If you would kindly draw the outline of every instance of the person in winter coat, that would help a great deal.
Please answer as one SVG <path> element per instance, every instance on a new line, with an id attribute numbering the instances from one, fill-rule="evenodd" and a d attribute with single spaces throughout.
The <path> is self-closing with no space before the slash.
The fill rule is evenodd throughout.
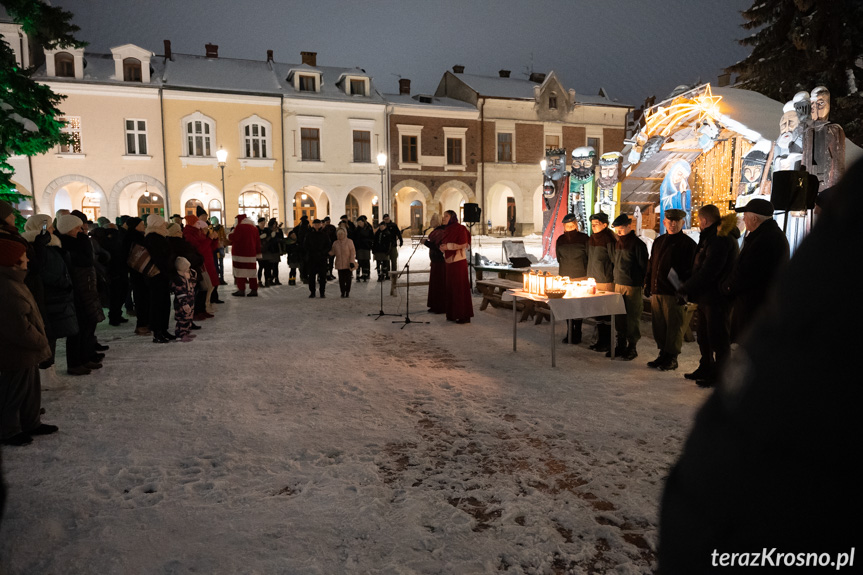
<path id="1" fill-rule="evenodd" d="M 225 231 L 225 227 L 220 223 L 217 217 L 214 216 L 210 218 L 211 228 L 215 235 L 219 246 L 214 253 L 214 258 L 217 268 L 219 281 L 219 285 L 228 285 L 224 278 L 224 260 L 228 243 L 227 235 Z"/>
<path id="2" fill-rule="evenodd" d="M 322 228 L 322 221 L 316 218 L 313 222 L 311 231 L 306 236 L 304 246 L 305 262 L 311 299 L 315 297 L 315 282 L 317 281 L 321 298 L 325 297 L 329 253 L 331 248 L 331 243 L 328 235 Z"/>
<path id="3" fill-rule="evenodd" d="M 268 282 L 269 286 L 281 285 L 278 274 L 278 270 L 283 249 L 284 235 L 279 227 L 278 222 L 275 218 L 271 218 L 267 223 L 266 231 L 267 237 L 267 243 L 265 247 L 262 239 L 262 258 L 267 264 L 267 268 L 269 272 L 269 277 Z"/>
<path id="4" fill-rule="evenodd" d="M 446 229 L 441 223 L 440 216 L 436 213 L 431 216 L 430 224 L 433 229 L 423 244 L 429 249 L 430 267 L 430 273 L 427 305 L 430 313 L 439 314 L 446 312 L 446 264 L 441 245 Z"/>
<path id="5" fill-rule="evenodd" d="M 644 295 L 650 298 L 653 336 L 660 353 L 655 360 L 648 362 L 646 366 L 666 371 L 677 369 L 678 365 L 677 359 L 682 349 L 687 315 L 685 301 L 677 295 L 677 290 L 669 279 L 669 274 L 673 268 L 680 282 L 686 282 L 691 276 L 697 245 L 690 237 L 682 232 L 685 219 L 685 211 L 676 209 L 667 209 L 664 214 L 665 218 L 664 225 L 666 233 L 657 237 L 653 244 L 645 278 Z"/>
<path id="6" fill-rule="evenodd" d="M 643 286 L 648 260 L 648 251 L 646 246 L 631 228 L 632 219 L 626 214 L 621 214 L 612 222 L 617 236 L 617 243 L 615 247 L 614 274 L 615 291 L 622 295 L 627 313 L 615 315 L 615 327 L 617 331 L 617 341 L 615 355 L 629 362 L 637 357 L 636 345 L 640 338 L 640 320 L 643 309 Z"/>
<path id="7" fill-rule="evenodd" d="M 683 375 L 688 379 L 695 380 L 699 386 L 709 387 L 714 384 L 725 361 L 730 353 L 730 337 L 728 328 L 729 310 L 727 299 L 721 291 L 721 286 L 730 274 L 737 256 L 739 231 L 736 224 L 736 214 L 730 214 L 722 219 L 718 208 L 711 203 L 700 208 L 697 215 L 701 231 L 691 277 L 679 288 L 678 293 L 697 305 L 697 336 L 701 357 L 699 366 L 694 372 Z"/>
<path id="8" fill-rule="evenodd" d="M 259 235 L 261 242 L 261 252 L 257 259 L 258 268 L 257 269 L 257 277 L 258 283 L 261 288 L 266 288 L 271 287 L 272 283 L 271 270 L 271 259 L 268 257 L 269 253 L 269 246 L 271 238 L 271 234 L 267 224 L 267 219 L 261 216 L 257 221 L 257 226 Z"/>
<path id="9" fill-rule="evenodd" d="M 157 214 L 152 214 L 148 216 L 145 234 L 145 245 L 153 263 L 158 270 L 156 274 L 146 279 L 150 296 L 150 311 L 149 326 L 153 334 L 153 343 L 167 343 L 177 338 L 168 331 L 171 308 L 170 284 L 174 268 L 174 255 L 167 238 L 168 231 L 166 223 L 163 217 Z"/>
<path id="10" fill-rule="evenodd" d="M 353 241 L 347 237 L 347 231 L 346 227 L 339 227 L 336 232 L 337 238 L 328 254 L 334 258 L 334 266 L 337 271 L 341 297 L 345 298 L 349 297 L 354 269 L 358 267 L 356 259 L 356 251 Z"/>
<path id="11" fill-rule="evenodd" d="M 86 370 L 100 369 L 104 354 L 97 353 L 95 331 L 98 323 L 105 319 L 98 293 L 93 251 L 90 239 L 82 230 L 84 223 L 78 216 L 69 214 L 58 218 L 57 230 L 63 249 L 68 255 L 71 266 L 69 270 L 72 281 L 79 332 L 67 338 L 67 362 L 70 367 L 68 371 L 71 375 L 82 375 L 90 372 Z"/>
<path id="12" fill-rule="evenodd" d="M 179 255 L 175 260 L 175 273 L 171 283 L 171 289 L 174 296 L 174 315 L 176 324 L 175 331 L 176 338 L 182 342 L 190 342 L 196 335 L 191 333 L 193 322 L 195 299 L 195 287 L 197 275 L 188 260 Z"/>
<path id="13" fill-rule="evenodd" d="M 666 574 L 745 572 L 729 564 L 727 552 L 740 551 L 748 558 L 757 557 L 766 568 L 745 571 L 795 573 L 859 572 L 860 521 L 863 510 L 863 475 L 859 464 L 863 423 L 859 410 L 863 402 L 863 386 L 859 377 L 860 327 L 863 322 L 863 307 L 852 303 L 859 297 L 859 283 L 830 281 L 849 266 L 849 254 L 863 253 L 863 237 L 859 229 L 859 215 L 863 209 L 863 162 L 857 162 L 837 185 L 834 197 L 785 268 L 778 271 L 766 301 L 729 361 L 728 368 L 697 414 L 682 453 L 667 478 L 661 500 L 658 546 L 658 573 Z M 792 550 L 838 561 L 835 567 L 807 563 L 807 568 L 778 561 L 779 552 L 795 560 Z M 846 569 L 838 569 L 839 553 L 844 554 Z M 847 565 L 855 547 L 857 564 Z M 723 553 L 727 567 L 717 566 Z M 767 555 L 775 568 L 762 561 Z"/>
<path id="14" fill-rule="evenodd" d="M 43 305 L 41 312 L 52 356 L 40 364 L 40 369 L 49 369 L 53 370 L 57 339 L 78 334 L 78 328 L 72 281 L 69 271 L 71 264 L 58 236 L 55 235 L 51 216 L 44 214 L 37 214 L 28 219 L 22 237 L 32 244 L 36 257 L 39 262 L 39 279 L 42 285 Z"/>
<path id="15" fill-rule="evenodd" d="M 373 252 L 377 267 L 377 281 L 381 282 L 389 279 L 390 265 L 390 254 L 392 249 L 395 244 L 395 239 L 389 227 L 385 222 L 381 221 L 374 235 L 373 248 Z"/>
<path id="16" fill-rule="evenodd" d="M 357 220 L 353 240 L 356 248 L 358 264 L 357 275 L 357 280 L 367 282 L 370 277 L 370 264 L 372 257 L 372 250 L 374 242 L 374 231 L 368 222 L 365 215 L 361 215 Z"/>
<path id="17" fill-rule="evenodd" d="M 403 246 L 403 238 L 402 233 L 397 224 L 391 220 L 389 214 L 383 214 L 382 221 L 386 224 L 394 239 L 394 241 L 389 253 L 390 259 L 390 269 L 396 271 L 398 270 L 398 248 Z"/>
<path id="18" fill-rule="evenodd" d="M 588 261 L 587 276 L 595 279 L 597 290 L 615 292 L 614 279 L 614 253 L 617 242 L 616 236 L 608 227 L 609 220 L 607 214 L 600 212 L 590 216 L 589 220 L 591 225 L 592 234 L 588 243 Z M 589 349 L 599 352 L 609 352 L 611 344 L 611 316 L 596 317 L 598 337 Z"/>
<path id="19" fill-rule="evenodd" d="M 51 353 L 40 313 L 31 293 L 24 283 L 27 267 L 26 247 L 19 242 L 0 238 L 0 326 L 0 346 L 4 352 L 0 356 L 0 441 L 3 445 L 20 446 L 30 443 L 33 435 L 44 435 L 59 431 L 56 426 L 44 424 L 40 421 L 41 403 L 41 388 L 38 364 L 50 357 Z"/>
<path id="20" fill-rule="evenodd" d="M 297 233 L 291 229 L 285 242 L 285 250 L 287 254 L 287 261 L 289 268 L 289 281 L 288 285 L 296 285 L 297 271 L 301 265 L 302 253 L 301 248 L 298 243 Z"/>
<path id="21" fill-rule="evenodd" d="M 723 287 L 723 291 L 731 300 L 731 342 L 739 343 L 751 323 L 763 306 L 776 275 L 789 261 L 789 245 L 786 236 L 772 217 L 774 209 L 772 203 L 767 200 L 756 198 L 734 211 L 742 214 L 747 233 L 741 250 L 730 275 Z"/>
<path id="22" fill-rule="evenodd" d="M 135 304 L 136 320 L 135 335 L 147 336 L 152 333 L 149 327 L 150 296 L 145 276 L 137 271 L 128 266 L 129 255 L 135 245 L 146 248 L 144 232 L 146 228 L 144 221 L 136 217 L 129 217 L 124 224 L 126 231 L 122 253 L 129 269 L 129 278 L 130 288 Z"/>
<path id="23" fill-rule="evenodd" d="M 466 227 L 459 223 L 456 213 L 450 209 L 444 213 L 442 224 L 446 227 L 440 246 L 443 252 L 446 264 L 446 319 L 461 324 L 470 323 L 470 318 L 474 316 L 472 304 L 470 280 L 468 274 L 468 265 L 466 251 L 470 246 L 471 241 L 470 234 Z"/>
<path id="24" fill-rule="evenodd" d="M 297 257 L 301 263 L 299 267 L 301 283 L 307 283 L 307 274 L 304 266 L 305 262 L 305 255 L 303 252 L 303 248 L 306 236 L 311 229 L 308 216 L 303 215 L 300 219 L 299 223 L 293 230 L 297 238 Z"/>
<path id="25" fill-rule="evenodd" d="M 32 261 L 34 257 L 33 247 L 21 236 L 16 224 L 16 215 L 13 206 L 4 200 L 0 200 L 0 238 L 19 242 L 24 246 L 27 254 L 28 261 Z M 28 266 L 25 282 L 40 307 L 41 294 L 39 282 L 34 280 Z"/>
<path id="26" fill-rule="evenodd" d="M 183 230 L 183 238 L 199 254 L 202 270 L 192 259 L 188 258 L 196 272 L 199 285 L 196 298 L 195 315 L 200 318 L 212 317 L 215 311 L 212 297 L 219 284 L 218 272 L 216 268 L 214 254 L 218 247 L 218 240 L 216 234 L 210 231 L 206 221 L 190 215 L 186 219 L 186 225 Z M 215 301 L 221 301 L 216 296 Z"/>
<path id="27" fill-rule="evenodd" d="M 589 236 L 578 230 L 578 224 L 575 214 L 569 213 L 563 219 L 564 232 L 556 239 L 555 251 L 559 265 L 559 275 L 567 277 L 574 281 L 586 279 L 587 275 Z M 582 342 L 582 319 L 569 320 L 570 326 L 569 334 L 563 338 L 563 343 L 578 344 Z"/>
<path id="28" fill-rule="evenodd" d="M 329 216 L 326 216 L 322 221 L 322 229 L 327 236 L 331 244 L 337 240 L 336 232 L 337 228 L 331 224 L 331 220 Z M 334 259 L 333 257 L 328 257 L 328 268 L 326 277 L 327 281 L 331 281 L 335 279 L 335 276 L 333 275 Z"/>
<path id="29" fill-rule="evenodd" d="M 237 216 L 235 226 L 229 237 L 232 247 L 231 251 L 234 277 L 238 289 L 231 294 L 236 297 L 246 297 L 245 287 L 248 279 L 250 287 L 249 297 L 257 297 L 258 281 L 255 274 L 256 268 L 256 260 L 261 256 L 261 243 L 258 230 L 254 223 L 244 213 Z"/>
<path id="30" fill-rule="evenodd" d="M 108 317 L 110 325 L 118 326 L 129 321 L 122 314 L 122 308 L 125 302 L 129 287 L 128 266 L 122 252 L 126 230 L 113 224 L 106 218 L 99 218 L 99 227 L 91 232 L 91 239 L 95 240 L 101 248 L 107 255 L 104 265 L 107 281 L 108 298 L 107 306 L 109 310 Z"/>

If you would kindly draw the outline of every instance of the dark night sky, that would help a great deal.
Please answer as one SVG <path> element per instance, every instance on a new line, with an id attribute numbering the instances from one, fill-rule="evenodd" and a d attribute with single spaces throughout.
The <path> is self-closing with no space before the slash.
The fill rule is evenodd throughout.
<path id="1" fill-rule="evenodd" d="M 171 39 L 174 52 L 203 55 L 205 42 L 220 45 L 220 56 L 264 60 L 268 49 L 274 49 L 277 62 L 299 62 L 301 51 L 317 51 L 319 66 L 362 67 L 373 76 L 379 90 L 388 93 L 398 92 L 398 76 L 412 79 L 412 92 L 433 92 L 444 71 L 456 64 L 466 65 L 466 73 L 497 75 L 498 69 L 509 69 L 516 78 L 531 68 L 539 73 L 555 69 L 567 87 L 592 96 L 603 86 L 612 98 L 637 106 L 650 94 L 662 99 L 677 85 L 714 80 L 724 67 L 744 58 L 749 52 L 735 41 L 746 35 L 739 12 L 752 5 L 752 0 L 535 0 L 530 2 L 507 0 L 368 0 L 364 2 L 329 0 L 302 2 L 283 0 L 157 0 L 53 0 L 75 14 L 74 22 L 82 28 L 78 38 L 90 43 L 91 50 L 106 52 L 111 46 L 132 43 L 162 54 L 162 39 Z"/>

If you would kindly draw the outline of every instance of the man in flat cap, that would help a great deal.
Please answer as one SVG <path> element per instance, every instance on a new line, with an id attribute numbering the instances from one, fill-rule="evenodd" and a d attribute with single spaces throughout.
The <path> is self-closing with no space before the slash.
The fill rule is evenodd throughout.
<path id="1" fill-rule="evenodd" d="M 608 227 L 609 220 L 608 215 L 601 211 L 590 216 L 590 220 L 592 232 L 588 244 L 588 257 L 587 276 L 595 279 L 597 290 L 614 292 L 614 255 L 617 239 L 615 235 Z M 593 350 L 600 352 L 609 352 L 611 344 L 611 316 L 602 316 L 597 319 L 597 330 L 598 334 L 596 342 L 589 347 Z"/>
<path id="2" fill-rule="evenodd" d="M 690 237 L 682 232 L 686 214 L 682 209 L 667 209 L 664 214 L 664 226 L 666 233 L 656 238 L 653 244 L 645 278 L 644 295 L 650 298 L 653 336 L 660 353 L 656 359 L 647 363 L 647 367 L 656 368 L 665 371 L 677 369 L 678 365 L 677 359 L 681 351 L 686 325 L 685 301 L 677 295 L 677 290 L 668 277 L 673 269 L 680 282 L 685 282 L 691 276 L 697 245 Z"/>
<path id="3" fill-rule="evenodd" d="M 616 217 L 612 223 L 617 239 L 614 255 L 614 268 L 613 272 L 615 291 L 622 295 L 626 310 L 626 315 L 615 315 L 615 325 L 617 332 L 617 341 L 614 355 L 630 362 L 637 357 L 636 345 L 640 337 L 640 319 L 643 309 L 643 288 L 648 259 L 648 251 L 645 244 L 632 229 L 632 219 L 624 213 Z"/>
<path id="4" fill-rule="evenodd" d="M 314 219 L 310 230 L 305 237 L 303 247 L 307 277 L 310 293 L 309 298 L 315 298 L 316 280 L 319 287 L 320 298 L 325 298 L 328 255 L 332 245 L 329 237 L 322 227 L 323 222 L 319 219 Z"/>
<path id="5" fill-rule="evenodd" d="M 778 272 L 789 260 L 789 245 L 786 237 L 773 218 L 774 207 L 770 201 L 758 198 L 750 201 L 744 206 L 734 209 L 738 213 L 742 213 L 746 233 L 742 248 L 729 277 L 723 285 L 723 291 L 731 300 L 731 342 L 738 342 L 762 307 L 766 299 L 773 280 Z"/>
<path id="6" fill-rule="evenodd" d="M 568 277 L 572 280 L 582 280 L 587 278 L 588 252 L 589 236 L 578 229 L 577 216 L 573 213 L 569 213 L 563 219 L 564 232 L 557 238 L 555 248 L 559 266 L 559 275 Z M 575 345 L 580 343 L 582 339 L 582 320 L 570 320 L 570 329 L 563 342 Z"/>

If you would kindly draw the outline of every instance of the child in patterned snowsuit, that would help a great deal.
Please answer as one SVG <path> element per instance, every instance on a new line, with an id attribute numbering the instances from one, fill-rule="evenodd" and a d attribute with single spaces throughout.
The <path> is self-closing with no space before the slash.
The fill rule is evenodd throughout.
<path id="1" fill-rule="evenodd" d="M 177 257 L 175 262 L 176 274 L 172 282 L 171 287 L 174 297 L 174 305 L 176 325 L 175 335 L 181 342 L 189 342 L 196 336 L 190 332 L 194 315 L 195 297 L 195 286 L 197 282 L 195 270 L 191 269 L 190 263 L 185 257 Z"/>

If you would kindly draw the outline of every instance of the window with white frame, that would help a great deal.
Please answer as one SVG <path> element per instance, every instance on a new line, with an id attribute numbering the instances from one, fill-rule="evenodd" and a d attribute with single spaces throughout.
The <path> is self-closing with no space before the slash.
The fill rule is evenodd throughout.
<path id="1" fill-rule="evenodd" d="M 371 132 L 366 130 L 353 130 L 353 161 L 359 163 L 371 163 Z"/>
<path id="2" fill-rule="evenodd" d="M 213 136 L 215 132 L 213 121 L 199 113 L 184 119 L 184 129 L 186 140 L 186 150 L 187 156 L 194 157 L 213 157 Z"/>
<path id="3" fill-rule="evenodd" d="M 298 80 L 299 91 L 317 91 L 317 76 L 313 75 L 306 75 L 300 74 Z"/>
<path id="4" fill-rule="evenodd" d="M 545 137 L 545 149 L 546 151 L 554 149 L 560 149 L 560 141 L 561 139 L 559 135 L 555 135 L 547 134 Z"/>
<path id="5" fill-rule="evenodd" d="M 317 128 L 301 128 L 301 156 L 303 161 L 320 161 L 320 130 Z"/>
<path id="6" fill-rule="evenodd" d="M 126 148 L 126 155 L 147 155 L 148 151 L 147 140 L 147 125 L 146 120 L 138 119 L 125 119 Z"/>
<path id="7" fill-rule="evenodd" d="M 499 132 L 497 135 L 497 162 L 513 162 L 513 134 L 509 132 Z"/>
<path id="8" fill-rule="evenodd" d="M 67 134 L 71 137 L 71 142 L 67 144 L 61 144 L 59 147 L 59 152 L 65 154 L 82 154 L 81 117 L 71 116 L 62 116 L 57 119 L 65 124 L 61 131 Z"/>
<path id="9" fill-rule="evenodd" d="M 368 95 L 367 84 L 368 80 L 364 78 L 350 78 L 348 82 L 348 95 L 355 95 L 364 96 Z"/>
<path id="10" fill-rule="evenodd" d="M 443 127 L 446 151 L 446 169 L 464 169 L 466 164 L 465 161 L 465 137 L 467 128 Z"/>
<path id="11" fill-rule="evenodd" d="M 267 126 L 256 123 L 248 123 L 243 128 L 244 146 L 245 158 L 265 158 L 269 157 L 267 144 L 268 136 L 268 131 Z"/>
<path id="12" fill-rule="evenodd" d="M 420 125 L 397 124 L 401 152 L 399 160 L 401 165 L 407 165 L 413 167 L 419 166 L 422 153 L 422 149 L 421 134 L 423 127 Z"/>

